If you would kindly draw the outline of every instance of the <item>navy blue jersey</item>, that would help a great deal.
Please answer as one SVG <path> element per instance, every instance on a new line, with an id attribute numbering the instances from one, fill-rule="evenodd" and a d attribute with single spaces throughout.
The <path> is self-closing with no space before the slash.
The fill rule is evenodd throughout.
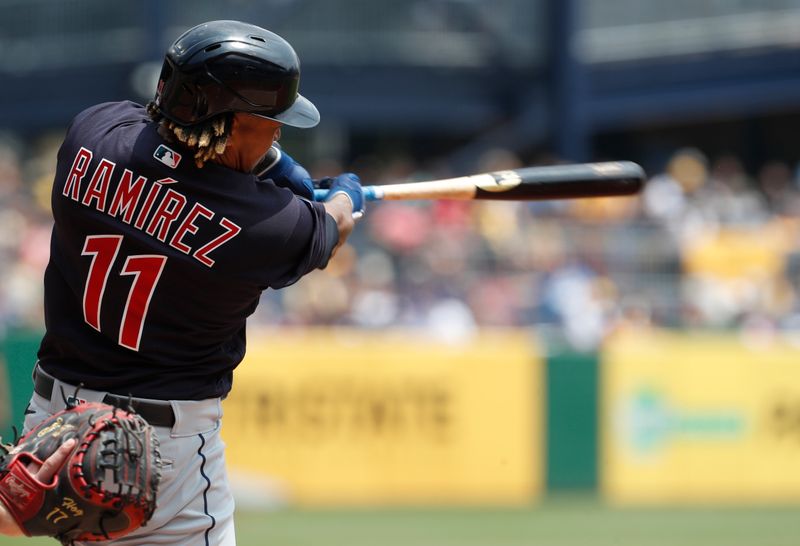
<path id="1" fill-rule="evenodd" d="M 336 236 L 334 223 L 321 204 L 303 200 L 269 182 L 210 162 L 198 169 L 191 156 L 163 140 L 142 106 L 129 102 L 100 104 L 76 116 L 60 149 L 52 196 L 54 221 L 50 260 L 45 275 L 45 310 L 46 332 L 38 354 L 42 368 L 63 381 L 93 389 L 146 398 L 195 400 L 226 395 L 232 385 L 232 372 L 245 355 L 245 319 L 255 311 L 262 290 L 290 285 L 306 273 L 327 263 Z"/>

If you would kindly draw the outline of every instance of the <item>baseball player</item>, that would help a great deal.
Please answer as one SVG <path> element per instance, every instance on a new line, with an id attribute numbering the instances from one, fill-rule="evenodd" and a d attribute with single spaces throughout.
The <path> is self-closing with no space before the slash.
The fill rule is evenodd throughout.
<path id="1" fill-rule="evenodd" d="M 54 221 L 50 260 L 45 275 L 46 333 L 40 345 L 26 431 L 70 402 L 95 401 L 133 409 L 154 426 L 161 440 L 162 478 L 155 513 L 147 526 L 113 543 L 131 545 L 235 545 L 233 518 L 234 506 L 224 466 L 224 446 L 219 436 L 222 400 L 231 389 L 233 371 L 245 355 L 245 323 L 265 289 L 287 287 L 312 270 L 323 267 L 348 236 L 365 206 L 358 176 L 347 173 L 319 182 L 330 189 L 326 202 L 312 202 L 314 183 L 303 168 L 274 146 L 283 125 L 309 129 L 319 122 L 318 110 L 298 92 L 299 60 L 288 42 L 263 28 L 236 21 L 212 21 L 187 30 L 167 51 L 154 100 L 145 107 L 131 102 L 104 103 L 87 109 L 73 119 L 59 153 L 52 198 Z"/>

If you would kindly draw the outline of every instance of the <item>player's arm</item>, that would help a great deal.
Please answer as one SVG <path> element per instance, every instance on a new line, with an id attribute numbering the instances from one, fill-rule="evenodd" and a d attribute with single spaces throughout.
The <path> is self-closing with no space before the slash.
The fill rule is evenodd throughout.
<path id="1" fill-rule="evenodd" d="M 344 243 L 354 228 L 355 220 L 364 215 L 364 198 L 359 178 L 354 174 L 346 173 L 330 179 L 330 191 L 324 204 L 326 212 L 336 223 L 338 235 L 338 239 L 331 253 L 331 258 Z"/>
<path id="2" fill-rule="evenodd" d="M 355 221 L 352 215 L 352 206 L 348 198 L 344 195 L 338 195 L 323 204 L 327 214 L 332 220 L 335 226 L 329 226 L 336 231 L 337 237 L 330 254 L 330 258 L 334 256 L 338 250 L 344 243 L 354 228 Z"/>
<path id="3" fill-rule="evenodd" d="M 353 229 L 355 220 L 363 214 L 364 201 L 359 178 L 351 173 L 346 173 L 333 178 L 325 179 L 326 185 L 330 190 L 324 202 L 314 202 L 304 199 L 293 199 L 286 203 L 286 211 L 283 215 L 285 226 L 283 231 L 288 237 L 280 239 L 278 250 L 260 255 L 263 260 L 264 286 L 276 289 L 288 286 L 296 282 L 305 275 L 316 269 L 324 269 L 333 255 L 345 242 Z"/>
<path id="4" fill-rule="evenodd" d="M 323 187 L 329 190 L 322 205 L 325 209 L 325 220 L 328 225 L 325 231 L 327 235 L 324 264 L 328 262 L 345 242 L 352 232 L 356 221 L 364 215 L 364 207 L 365 201 L 360 179 L 354 173 L 344 173 L 332 178 L 324 178 L 318 182 Z"/>
<path id="5" fill-rule="evenodd" d="M 45 460 L 41 466 L 36 463 L 31 463 L 28 467 L 28 471 L 39 481 L 43 483 L 49 484 L 57 473 L 66 460 L 72 450 L 75 447 L 76 439 L 70 439 L 65 442 L 49 457 Z M 0 499 L 0 535 L 17 536 L 24 534 L 13 518 L 2 501 Z"/>
<path id="6" fill-rule="evenodd" d="M 0 502 L 0 535 L 15 536 L 22 535 L 22 531 L 16 524 L 2 502 Z"/>
<path id="7" fill-rule="evenodd" d="M 299 164 L 284 151 L 280 147 L 277 143 L 274 143 L 253 169 L 253 173 L 261 180 L 272 180 L 277 186 L 289 189 L 296 195 L 312 200 L 314 196 L 314 182 L 306 169 Z"/>
<path id="8" fill-rule="evenodd" d="M 324 224 L 323 229 L 314 229 L 315 234 L 308 234 L 313 241 L 309 245 L 304 244 L 299 245 L 303 247 L 309 246 L 312 250 L 310 254 L 313 258 L 309 261 L 312 267 L 302 268 L 305 273 L 317 267 L 324 268 L 328 262 L 345 242 L 353 230 L 355 221 L 364 215 L 365 201 L 359 177 L 352 173 L 344 173 L 335 177 L 324 178 L 316 182 L 322 187 L 329 190 L 323 203 L 311 203 L 307 200 L 302 201 L 310 207 L 317 207 L 321 215 L 316 223 Z M 299 244 L 296 239 L 292 244 Z"/>

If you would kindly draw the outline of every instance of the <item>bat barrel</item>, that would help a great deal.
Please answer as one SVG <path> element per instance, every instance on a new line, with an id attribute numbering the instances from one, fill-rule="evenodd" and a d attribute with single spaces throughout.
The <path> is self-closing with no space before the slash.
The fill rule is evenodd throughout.
<path id="1" fill-rule="evenodd" d="M 496 184 L 479 184 L 475 199 L 514 200 L 549 200 L 633 195 L 642 190 L 646 176 L 642 167 L 636 163 L 624 161 L 593 163 L 539 167 L 531 167 L 491 174 L 496 178 Z"/>

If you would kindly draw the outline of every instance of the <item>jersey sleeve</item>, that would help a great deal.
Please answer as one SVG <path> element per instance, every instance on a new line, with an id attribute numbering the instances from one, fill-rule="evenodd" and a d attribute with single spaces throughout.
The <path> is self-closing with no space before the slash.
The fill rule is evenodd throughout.
<path id="1" fill-rule="evenodd" d="M 306 274 L 318 268 L 325 268 L 338 241 L 338 228 L 334 219 L 325 210 L 324 206 L 320 203 L 312 202 L 302 198 L 296 198 L 297 208 L 296 223 L 284 245 L 283 255 L 287 258 L 284 263 L 292 264 L 280 269 L 272 268 L 275 274 L 270 280 L 267 286 L 277 289 L 293 284 Z"/>

